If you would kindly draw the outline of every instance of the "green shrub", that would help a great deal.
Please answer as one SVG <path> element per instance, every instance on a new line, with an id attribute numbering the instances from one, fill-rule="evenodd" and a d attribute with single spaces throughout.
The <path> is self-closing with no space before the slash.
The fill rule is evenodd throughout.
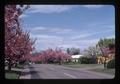
<path id="1" fill-rule="evenodd" d="M 115 68 L 115 59 L 113 59 L 111 60 L 107 63 L 107 68 Z"/>
<path id="2" fill-rule="evenodd" d="M 91 58 L 85 57 L 81 57 L 80 59 L 79 57 L 79 62 L 82 64 L 96 64 L 96 58 L 92 58 L 91 56 Z"/>

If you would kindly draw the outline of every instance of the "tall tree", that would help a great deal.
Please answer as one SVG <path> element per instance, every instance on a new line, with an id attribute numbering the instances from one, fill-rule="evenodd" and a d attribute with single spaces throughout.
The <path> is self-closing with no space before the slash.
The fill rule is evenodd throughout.
<path id="1" fill-rule="evenodd" d="M 69 54 L 66 53 L 59 49 L 54 49 L 56 50 L 50 49 L 48 49 L 46 50 L 42 52 L 41 52 L 39 56 L 40 56 L 40 60 L 44 63 L 51 63 L 49 62 L 53 63 L 58 62 L 60 64 L 61 64 L 65 61 L 71 59 Z"/>
<path id="2" fill-rule="evenodd" d="M 67 48 L 67 50 L 66 50 L 68 54 L 73 55 L 81 54 L 80 53 L 80 49 L 78 48 Z"/>
<path id="3" fill-rule="evenodd" d="M 100 39 L 97 44 L 96 47 L 97 45 L 100 49 L 102 53 L 102 57 L 103 55 L 105 58 L 104 64 L 104 68 L 106 68 L 106 63 L 107 65 L 106 61 L 106 57 L 107 58 L 110 50 L 109 48 L 111 44 L 115 44 L 115 39 L 113 38 L 109 38 L 111 39 L 103 38 L 105 39 Z"/>
<path id="4" fill-rule="evenodd" d="M 109 46 L 109 44 L 115 44 L 115 39 L 113 38 L 108 38 L 110 39 L 105 38 L 104 39 L 100 39 L 97 44 L 96 46 L 105 47 Z"/>
<path id="5" fill-rule="evenodd" d="M 90 46 L 88 49 L 84 50 L 84 55 L 88 57 L 95 57 L 101 54 L 100 49 L 98 47 L 94 46 Z"/>
<path id="6" fill-rule="evenodd" d="M 105 39 L 100 39 L 96 45 L 96 46 L 100 48 L 101 51 L 103 56 L 107 56 L 109 50 L 109 46 L 112 44 L 115 44 L 115 39 L 113 38 L 109 38 L 111 39 L 103 38 Z"/>
<path id="7" fill-rule="evenodd" d="M 35 41 L 32 41 L 29 36 L 29 33 L 25 32 L 23 32 L 21 26 L 20 27 L 19 16 L 30 6 L 25 6 L 25 7 L 21 5 L 22 6 L 18 7 L 15 5 L 6 5 L 5 8 L 5 61 L 6 59 L 9 63 L 8 64 L 8 69 L 11 70 L 11 68 L 12 64 L 18 61 L 19 63 L 20 58 L 23 58 L 21 57 L 25 58 L 25 56 L 26 56 L 34 49 L 33 45 Z"/>

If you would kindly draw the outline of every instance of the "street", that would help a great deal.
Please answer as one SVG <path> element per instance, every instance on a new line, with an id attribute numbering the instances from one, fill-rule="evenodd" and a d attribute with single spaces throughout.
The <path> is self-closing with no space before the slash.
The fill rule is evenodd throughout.
<path id="1" fill-rule="evenodd" d="M 71 68 L 58 65 L 46 64 L 32 64 L 27 68 L 29 68 L 29 72 L 26 77 L 25 79 L 111 79 L 115 77 L 112 75 L 105 74 L 96 72 L 89 71 L 86 69 L 80 68 L 82 69 L 78 68 Z M 23 79 L 25 78 L 20 78 Z"/>

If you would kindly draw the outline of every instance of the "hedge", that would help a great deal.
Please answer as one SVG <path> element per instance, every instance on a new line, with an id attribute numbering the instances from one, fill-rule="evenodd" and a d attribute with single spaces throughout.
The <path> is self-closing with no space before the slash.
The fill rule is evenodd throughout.
<path id="1" fill-rule="evenodd" d="M 107 63 L 107 68 L 115 68 L 115 59 L 113 59 L 111 60 Z"/>
<path id="2" fill-rule="evenodd" d="M 91 58 L 85 57 L 81 57 L 80 59 L 79 57 L 79 62 L 82 64 L 96 64 L 97 62 L 96 63 L 96 58 L 90 57 Z"/>

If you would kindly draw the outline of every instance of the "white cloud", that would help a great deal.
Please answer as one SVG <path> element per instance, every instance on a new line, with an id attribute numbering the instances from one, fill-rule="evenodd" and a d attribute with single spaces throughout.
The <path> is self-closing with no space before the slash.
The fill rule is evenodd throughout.
<path id="1" fill-rule="evenodd" d="M 56 48 L 58 45 L 62 44 L 63 40 L 63 38 L 59 36 L 47 35 L 35 35 L 31 34 L 31 38 L 37 38 L 35 45 L 35 46 L 37 50 L 42 49 L 52 48 Z"/>
<path id="2" fill-rule="evenodd" d="M 20 20 L 22 18 L 28 17 L 28 15 L 23 14 L 19 16 Z"/>
<path id="3" fill-rule="evenodd" d="M 75 47 L 73 48 L 78 48 L 80 47 L 76 44 L 60 44 L 62 45 L 58 45 L 58 47 L 66 48 L 70 48 Z"/>
<path id="4" fill-rule="evenodd" d="M 88 30 L 86 31 L 80 31 L 82 32 L 73 31 L 72 29 L 64 28 L 56 28 L 44 27 L 40 26 L 32 28 L 28 28 L 31 29 L 30 37 L 33 38 L 37 38 L 37 40 L 35 44 L 36 48 L 36 49 L 40 50 L 38 49 L 44 49 L 42 50 L 49 48 L 54 48 L 58 47 L 69 48 L 74 47 L 82 49 L 82 50 L 89 47 L 90 46 L 94 46 L 99 40 L 99 38 L 95 39 L 97 38 L 94 38 L 86 39 L 87 37 L 95 35 L 99 35 L 104 33 L 108 33 L 112 31 L 113 31 L 112 25 L 109 25 L 109 27 L 106 31 L 102 30 L 104 31 L 90 32 Z M 110 38 L 115 36 L 113 35 L 109 36 L 106 36 L 106 38 Z M 76 34 L 71 34 L 73 32 L 77 32 L 75 33 Z M 39 30 L 41 33 L 38 32 Z M 42 33 L 43 31 L 45 33 Z M 66 35 L 66 36 L 64 35 L 65 33 Z M 60 36 L 63 35 L 65 36 Z M 37 31 L 38 33 L 36 33 Z"/>
<path id="5" fill-rule="evenodd" d="M 74 42 L 82 44 L 90 44 L 95 43 L 100 39 L 93 39 L 89 40 L 76 40 L 72 42 Z"/>
<path id="6" fill-rule="evenodd" d="M 100 8 L 104 6 L 102 5 L 30 5 L 30 9 L 29 7 L 28 11 L 29 9 L 28 13 L 58 13 L 70 10 L 70 9 L 80 6 L 80 7 L 91 8 Z"/>
<path id="7" fill-rule="evenodd" d="M 72 40 L 80 39 L 85 38 L 90 36 L 97 35 L 104 33 L 112 32 L 113 30 L 114 29 L 109 29 L 105 31 L 95 32 L 81 32 L 81 35 L 79 35 L 71 37 Z"/>
<path id="8" fill-rule="evenodd" d="M 79 40 L 75 41 L 69 40 L 63 40 L 65 41 L 61 44 L 57 46 L 60 47 L 64 48 L 62 49 L 67 48 L 73 48 L 71 47 L 79 48 L 83 50 L 89 47 L 90 46 L 95 46 L 96 44 L 99 40 L 100 39 L 93 39 L 89 40 Z"/>
<path id="9" fill-rule="evenodd" d="M 89 39 L 91 40 L 87 39 L 83 39 L 85 40 L 80 39 L 74 40 L 69 39 L 70 37 L 65 38 L 60 36 L 46 35 L 34 35 L 30 36 L 33 38 L 37 38 L 37 40 L 35 44 L 36 48 L 39 50 L 40 49 L 45 50 L 43 49 L 51 48 L 55 49 L 57 47 L 62 47 L 63 49 L 67 48 L 71 48 L 74 47 L 82 49 L 82 50 L 89 47 L 89 46 L 93 46 L 96 45 L 96 44 L 99 40 L 99 38 L 95 39 Z"/>
<path id="10" fill-rule="evenodd" d="M 100 8 L 104 6 L 102 5 L 84 5 L 81 7 L 90 8 Z"/>
<path id="11" fill-rule="evenodd" d="M 58 36 L 46 35 L 33 35 L 30 37 L 35 38 L 37 38 L 37 40 L 35 44 L 37 49 L 40 49 L 38 48 L 42 49 L 43 47 L 43 49 L 52 48 L 61 47 L 66 48 L 70 48 L 74 47 L 79 48 L 85 48 L 96 43 L 98 40 L 98 39 L 84 40 L 78 40 L 72 41 L 74 40 L 67 39 L 63 37 Z"/>
<path id="12" fill-rule="evenodd" d="M 48 30 L 44 27 L 40 27 L 42 26 L 39 27 L 29 28 L 33 31 L 41 31 Z"/>
<path id="13" fill-rule="evenodd" d="M 31 38 L 37 38 L 37 43 L 44 44 L 45 44 L 46 47 L 46 44 L 49 45 L 55 46 L 53 45 L 62 43 L 63 39 L 63 38 L 59 36 L 47 35 L 31 35 Z"/>
<path id="14" fill-rule="evenodd" d="M 32 38 L 36 38 L 45 39 L 61 39 L 61 37 L 59 36 L 47 35 L 40 35 L 42 34 L 36 35 L 32 34 L 30 35 Z"/>
<path id="15" fill-rule="evenodd" d="M 115 29 L 115 25 L 109 25 L 106 27 Z"/>
<path id="16" fill-rule="evenodd" d="M 84 38 L 89 36 L 93 34 L 88 33 L 84 33 L 86 34 L 83 34 L 71 37 L 72 41 L 73 40 L 81 38 Z"/>
<path id="17" fill-rule="evenodd" d="M 86 37 L 92 36 L 94 35 L 101 34 L 113 31 L 113 28 L 109 28 L 108 30 L 104 31 L 97 32 L 93 32 L 83 31 L 76 34 L 72 34 L 72 38 L 70 35 L 69 37 L 69 33 L 74 32 L 76 32 L 71 29 L 55 28 L 39 27 L 33 27 L 35 28 L 30 28 L 31 30 L 30 37 L 33 38 L 37 38 L 37 42 L 35 44 L 37 49 L 44 49 L 42 50 L 49 48 L 54 48 L 59 47 L 68 48 L 75 47 L 84 49 L 89 47 L 90 46 L 94 46 L 99 40 L 99 38 L 95 39 L 96 38 L 90 39 L 86 39 Z M 46 31 L 50 33 L 51 31 L 51 34 L 46 33 L 46 34 L 41 34 L 39 33 L 33 34 L 33 32 L 35 33 L 36 31 L 40 31 L 45 33 L 45 30 Z M 63 32 L 67 34 L 68 35 L 64 37 L 64 36 L 57 35 L 57 33 L 63 34 L 61 33 Z M 110 35 L 112 36 L 106 36 L 106 38 L 114 37 L 114 35 Z M 85 39 L 82 39 L 83 38 Z"/>
<path id="18" fill-rule="evenodd" d="M 28 12 L 31 13 L 58 13 L 70 10 L 71 9 L 74 7 L 77 7 L 74 5 L 31 5 L 31 6 Z"/>
<path id="19" fill-rule="evenodd" d="M 71 29 L 65 28 L 56 28 L 48 27 L 44 27 L 38 26 L 40 27 L 28 28 L 32 31 L 30 32 L 46 32 L 58 34 L 65 34 L 71 33 L 75 32 Z"/>
<path id="20" fill-rule="evenodd" d="M 115 35 L 109 35 L 111 36 L 107 36 L 106 38 L 115 38 Z"/>
<path id="21" fill-rule="evenodd" d="M 62 28 L 51 28 L 50 31 L 53 32 L 57 33 L 58 34 L 64 34 L 69 33 L 73 31 L 72 29 Z"/>
<path id="22" fill-rule="evenodd" d="M 30 5 L 30 7 L 27 11 L 26 9 L 27 12 L 25 13 L 59 13 L 71 10 L 73 8 L 79 7 L 92 8 L 100 8 L 104 6 L 105 5 Z"/>

